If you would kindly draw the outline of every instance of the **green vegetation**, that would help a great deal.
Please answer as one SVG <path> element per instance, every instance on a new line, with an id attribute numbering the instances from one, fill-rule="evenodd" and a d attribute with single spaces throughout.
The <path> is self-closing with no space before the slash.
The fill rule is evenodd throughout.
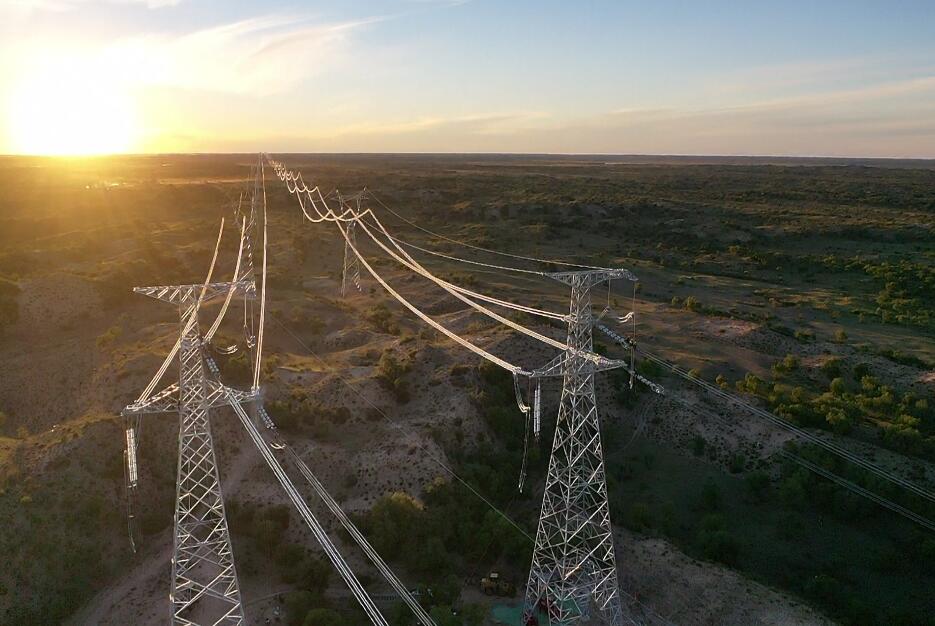
<path id="1" fill-rule="evenodd" d="M 297 389 L 286 399 L 275 400 L 266 405 L 272 418 L 278 427 L 288 432 L 300 433 L 305 432 L 316 438 L 326 438 L 330 435 L 334 426 L 339 426 L 346 423 L 350 417 L 350 411 L 346 406 L 336 407 L 330 407 L 309 396 L 304 390 Z"/>
<path id="2" fill-rule="evenodd" d="M 925 624 L 935 607 L 927 590 L 935 580 L 933 562 L 924 552 L 932 541 L 927 532 L 790 462 L 781 465 L 779 479 L 773 483 L 766 471 L 758 470 L 736 476 L 725 474 L 701 460 L 653 446 L 649 441 L 637 439 L 624 455 L 612 454 L 609 464 L 613 504 L 627 503 L 622 511 L 612 510 L 612 515 L 634 531 L 668 537 L 691 556 L 726 564 L 761 582 L 794 592 L 846 625 L 883 624 L 910 626 Z M 817 450 L 802 448 L 795 453 L 888 497 L 900 499 L 900 493 Z M 911 502 L 917 510 L 926 511 L 925 504 Z"/>
<path id="3" fill-rule="evenodd" d="M 695 164 L 676 159 L 661 165 L 623 157 L 351 156 L 294 156 L 292 165 L 314 171 L 321 188 L 370 186 L 421 225 L 471 243 L 526 254 L 547 240 L 558 258 L 588 264 L 634 267 L 642 278 L 640 299 L 666 304 L 641 318 L 640 338 L 651 350 L 673 318 L 724 339 L 719 350 L 725 364 L 737 362 L 734 341 L 746 349 L 750 373 L 735 385 L 788 419 L 932 460 L 935 399 L 910 383 L 934 367 L 935 170 L 920 163 L 730 162 Z M 667 443 L 625 438 L 609 419 L 604 434 L 614 519 L 640 532 L 664 535 L 689 555 L 726 564 L 755 579 L 797 595 L 846 624 L 916 625 L 931 622 L 935 540 L 792 464 L 771 467 L 762 459 L 717 449 L 717 438 L 696 436 L 681 453 Z M 103 305 L 109 316 L 64 319 L 60 335 L 49 331 L 49 351 L 70 340 L 131 350 L 137 329 L 171 315 L 132 293 L 132 285 L 194 283 L 210 257 L 217 215 L 244 169 L 243 156 L 180 156 L 69 160 L 65 175 L 50 183 L 50 160 L 8 158 L 0 168 L 0 183 L 7 200 L 0 221 L 0 342 L 10 356 L 26 353 L 17 333 L 9 333 L 33 279 L 62 277 L 92 286 L 82 307 Z M 0 623 L 58 623 L 129 568 L 121 492 L 120 432 L 98 440 L 64 430 L 54 443 L 35 443 L 54 424 L 82 419 L 81 397 L 69 416 L 20 410 L 22 389 L 0 386 L 0 405 L 8 411 L 0 452 L 6 481 L 0 493 L 0 560 L 9 565 L 0 577 Z M 438 481 L 422 491 L 389 495 L 361 520 L 411 579 L 437 594 L 427 601 L 440 624 L 479 622 L 457 596 L 464 580 L 494 566 L 521 582 L 531 548 L 526 540 L 457 482 Z M 530 530 L 537 514 L 538 494 L 515 492 L 524 437 L 510 377 L 494 369 L 451 367 L 451 380 L 461 389 L 472 388 L 486 436 L 475 449 L 460 444 L 467 429 L 433 433 L 460 475 Z M 290 624 L 356 622 L 320 597 L 329 570 L 287 539 L 288 523 L 277 510 L 242 510 L 230 503 L 240 570 L 274 576 L 298 590 L 286 600 Z M 270 277 L 284 323 L 314 339 L 334 321 L 317 306 L 323 296 L 295 278 L 336 271 L 342 246 L 316 229 L 293 230 L 286 220 L 284 191 L 270 187 L 271 216 L 291 253 L 277 256 Z M 174 442 L 165 431 L 144 446 L 146 504 L 138 517 L 142 536 L 151 537 L 171 524 Z M 330 437 L 349 417 L 348 412 L 272 385 L 269 409 L 284 431 L 293 436 Z M 381 357 L 374 376 L 403 403 L 413 383 L 406 357 L 398 350 Z M 739 374 L 715 364 L 694 331 L 678 349 L 703 357 L 692 371 L 728 388 Z M 402 338 L 401 314 L 380 303 L 364 314 L 371 330 Z M 634 407 L 646 391 L 618 372 L 605 375 L 620 406 Z M 811 450 L 796 453 L 896 500 L 901 496 Z M 115 389 L 105 362 L 82 379 L 95 403 Z M 238 386 L 250 377 L 247 353 L 219 359 L 227 382 Z M 540 445 L 530 444 L 529 485 L 541 478 L 551 437 L 544 431 Z M 493 276 L 459 270 L 446 273 L 459 285 L 485 287 Z M 68 384 L 71 362 L 48 375 L 50 392 L 69 392 Z M 657 380 L 664 372 L 642 360 L 639 372 Z M 451 253 L 446 242 L 427 238 L 415 241 Z M 131 319 L 111 327 L 116 312 L 126 307 Z M 409 553 L 441 566 L 428 572 Z M 118 396 L 130 398 L 139 390 L 119 387 Z M 406 625 L 405 608 L 391 620 Z M 544 406 L 546 429 L 555 408 Z M 625 312 L 629 294 L 613 307 Z"/>
<path id="4" fill-rule="evenodd" d="M 338 613 L 327 607 L 328 603 L 324 596 L 333 569 L 330 564 L 310 555 L 306 547 L 295 544 L 285 543 L 284 538 L 290 525 L 292 510 L 288 505 L 279 505 L 261 509 L 232 500 L 227 507 L 230 526 L 239 550 L 237 563 L 239 571 L 255 575 L 265 561 L 271 559 L 271 563 L 281 582 L 297 586 L 296 590 L 287 594 L 285 602 L 289 624 L 300 626 L 323 624 L 343 624 Z M 322 622 L 327 617 L 333 621 Z"/>
<path id="5" fill-rule="evenodd" d="M 399 403 L 405 403 L 409 401 L 410 395 L 408 384 L 405 377 L 410 368 L 409 363 L 401 363 L 391 351 L 385 351 L 381 356 L 380 360 L 377 367 L 377 379 L 384 388 L 391 392 Z"/>
<path id="6" fill-rule="evenodd" d="M 119 438 L 121 433 L 112 421 L 87 416 L 83 431 L 61 432 L 63 440 L 82 435 L 94 443 L 93 453 L 53 457 L 48 468 L 41 472 L 30 471 L 27 459 L 21 452 L 27 444 L 22 444 L 8 457 L 0 452 L 0 528 L 0 551 L 5 567 L 0 574 L 0 597 L 4 602 L 0 611 L 0 624 L 56 624 L 62 622 L 125 567 L 130 554 L 124 510 L 112 502 L 123 481 Z M 171 517 L 171 501 L 163 498 L 166 494 L 149 486 L 146 492 L 154 505 L 170 507 L 164 511 Z M 148 466 L 157 474 L 162 468 L 147 455 Z M 148 514 L 150 503 L 145 503 L 140 512 Z"/>
<path id="7" fill-rule="evenodd" d="M 888 447 L 903 453 L 935 460 L 935 402 L 910 391 L 900 391 L 882 383 L 869 373 L 867 365 L 856 365 L 848 375 L 841 359 L 830 359 L 821 365 L 820 372 L 831 381 L 817 380 L 801 372 L 795 379 L 791 376 L 800 370 L 799 360 L 791 354 L 772 366 L 773 380 L 768 383 L 750 372 L 735 384 L 737 391 L 760 397 L 774 413 L 799 425 L 829 429 L 871 439 Z M 855 430 L 856 425 L 864 428 Z"/>
<path id="8" fill-rule="evenodd" d="M 119 325 L 114 325 L 98 337 L 96 341 L 98 347 L 105 348 L 110 346 L 122 335 L 123 329 Z"/>
<path id="9" fill-rule="evenodd" d="M 875 279 L 875 283 L 881 287 L 872 300 L 876 307 L 858 308 L 855 312 L 874 317 L 884 323 L 894 323 L 921 327 L 930 330 L 935 329 L 935 267 L 930 263 L 909 261 L 904 259 L 894 260 L 870 260 L 857 255 L 849 259 L 841 259 L 832 255 L 822 259 L 825 267 L 841 272 L 861 272 Z"/>
<path id="10" fill-rule="evenodd" d="M 420 588 L 432 590 L 427 604 L 440 624 L 480 624 L 482 613 L 477 607 L 464 606 L 463 622 L 452 617 L 450 607 L 459 603 L 461 580 L 467 575 L 474 576 L 496 564 L 508 564 L 503 576 L 521 579 L 532 548 L 528 539 L 473 494 L 460 482 L 439 478 L 424 487 L 419 497 L 402 491 L 384 496 L 357 522 L 379 552 L 390 562 L 400 565 L 420 582 Z M 526 494 L 517 494 L 516 487 L 522 445 L 522 430 L 516 431 L 515 423 L 521 421 L 514 397 L 511 377 L 498 368 L 491 368 L 485 363 L 478 367 L 476 399 L 494 436 L 494 442 L 472 451 L 454 444 L 447 452 L 459 475 L 498 506 L 505 509 L 516 519 L 534 519 L 536 507 Z M 539 451 L 530 457 L 530 469 L 542 471 Z"/>
<path id="11" fill-rule="evenodd" d="M 367 314 L 366 319 L 376 331 L 396 335 L 400 335 L 400 328 L 393 315 L 384 303 L 380 302 Z"/>

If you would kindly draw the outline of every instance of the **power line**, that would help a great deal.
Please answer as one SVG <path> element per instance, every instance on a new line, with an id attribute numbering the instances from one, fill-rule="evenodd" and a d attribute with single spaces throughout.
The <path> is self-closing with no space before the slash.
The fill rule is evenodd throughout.
<path id="1" fill-rule="evenodd" d="M 319 217 L 317 221 L 334 221 L 345 240 L 345 252 L 351 251 L 377 281 L 398 301 L 424 321 L 463 346 L 503 368 L 516 374 L 531 376 L 535 373 L 517 367 L 465 340 L 429 317 L 390 287 L 363 257 L 352 238 L 350 225 L 345 229 L 339 222 L 359 224 L 377 245 L 393 258 L 409 269 L 427 278 L 481 313 L 511 328 L 561 350 L 568 351 L 567 344 L 557 341 L 495 313 L 479 304 L 466 295 L 510 308 L 567 321 L 567 316 L 513 304 L 507 301 L 480 294 L 454 285 L 435 276 L 393 242 L 404 258 L 392 251 L 371 232 L 362 218 L 369 216 L 381 232 L 392 242 L 393 239 L 370 209 L 359 212 L 350 207 L 339 216 L 321 199 L 327 212 L 323 213 L 315 206 L 314 208 Z M 597 354 L 587 351 L 580 355 L 606 369 L 623 364 L 614 364 Z M 278 163 L 273 164 L 283 181 L 302 177 L 287 170 Z M 351 214 L 351 219 L 342 217 Z"/>
<path id="2" fill-rule="evenodd" d="M 769 412 L 754 406 L 735 396 L 699 378 L 691 376 L 680 368 L 657 356 L 637 347 L 637 351 L 648 359 L 668 369 L 682 378 L 704 389 L 717 397 L 732 403 L 792 432 L 806 440 L 886 480 L 930 501 L 935 501 L 935 496 L 917 485 L 864 459 L 793 424 Z M 613 332 L 602 325 L 598 325 L 599 329 L 620 342 Z M 892 510 L 894 506 L 883 505 Z"/>
<path id="3" fill-rule="evenodd" d="M 594 269 L 603 270 L 607 268 L 574 263 L 553 259 L 546 259 L 504 252 L 479 246 L 465 242 L 434 232 L 406 218 L 391 208 L 372 192 L 368 190 L 368 194 L 379 204 L 386 210 L 402 221 L 427 234 L 454 244 L 484 252 L 501 256 L 543 264 L 549 264 L 586 269 Z M 512 272 L 517 268 L 510 268 Z"/>
<path id="4" fill-rule="evenodd" d="M 330 560 L 373 623 L 382 626 L 388 626 L 388 623 L 335 545 L 328 536 L 321 524 L 312 512 L 289 478 L 250 418 L 237 399 L 228 393 L 229 401 L 256 447 L 278 480 L 302 518 L 306 523 Z"/>
<path id="5" fill-rule="evenodd" d="M 841 486 L 858 495 L 866 498 L 930 530 L 935 531 L 935 522 L 917 513 L 826 469 L 786 450 L 781 449 L 777 452 L 782 456 L 821 476 Z M 724 417 L 703 409 L 696 405 L 691 404 L 675 395 L 668 396 L 689 410 L 694 411 L 732 427 L 735 425 Z"/>
<path id="6" fill-rule="evenodd" d="M 332 373 L 359 398 L 367 404 L 374 410 L 386 421 L 398 431 L 403 432 L 403 426 L 384 412 L 381 408 L 364 395 L 358 394 L 353 384 L 334 367 L 326 361 L 305 342 L 285 325 L 274 313 L 271 318 L 321 365 L 326 368 Z M 417 443 L 418 447 L 424 452 L 426 456 L 470 491 L 503 519 L 531 541 L 533 541 L 533 537 L 458 474 L 449 466 L 438 458 L 423 444 Z"/>

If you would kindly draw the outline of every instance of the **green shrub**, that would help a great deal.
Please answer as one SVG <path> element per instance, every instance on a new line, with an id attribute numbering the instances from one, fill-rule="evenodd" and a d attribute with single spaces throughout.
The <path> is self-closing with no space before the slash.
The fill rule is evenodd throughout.
<path id="1" fill-rule="evenodd" d="M 700 496 L 700 508 L 704 511 L 712 512 L 720 509 L 721 505 L 721 496 L 719 488 L 712 482 L 706 482 L 702 488 Z"/>
<path id="2" fill-rule="evenodd" d="M 800 364 L 799 360 L 795 355 L 787 354 L 782 360 L 774 364 L 771 369 L 775 377 L 790 373 L 797 370 Z"/>
<path id="3" fill-rule="evenodd" d="M 744 482 L 746 488 L 751 497 L 756 501 L 760 502 L 764 501 L 769 487 L 770 480 L 768 474 L 761 470 L 756 470 L 751 472 L 745 477 Z"/>
<path id="4" fill-rule="evenodd" d="M 400 334 L 400 328 L 397 322 L 395 322 L 392 314 L 384 303 L 379 303 L 367 314 L 366 318 L 373 328 L 381 332 L 394 335 Z"/>
<path id="5" fill-rule="evenodd" d="M 697 537 L 697 542 L 701 551 L 705 558 L 731 564 L 735 562 L 739 553 L 739 547 L 733 536 L 726 530 L 723 518 L 719 515 L 707 515 L 702 519 L 701 528 Z"/>
<path id="6" fill-rule="evenodd" d="M 114 325 L 98 337 L 96 341 L 97 346 L 102 348 L 111 346 L 122 334 L 123 330 L 119 325 Z"/>
<path id="7" fill-rule="evenodd" d="M 840 377 L 842 373 L 842 360 L 836 357 L 827 360 L 820 367 L 822 373 L 830 379 Z"/>
<path id="8" fill-rule="evenodd" d="M 646 503 L 640 502 L 636 502 L 631 505 L 626 518 L 627 527 L 636 531 L 645 531 L 652 528 L 653 524 L 651 509 Z"/>
<path id="9" fill-rule="evenodd" d="M 407 381 L 403 378 L 410 368 L 408 364 L 403 364 L 399 362 L 391 351 L 385 351 L 381 356 L 377 369 L 377 377 L 382 386 L 386 389 L 392 392 L 397 402 L 402 403 L 409 402 L 410 396 Z"/>
<path id="10" fill-rule="evenodd" d="M 287 623 L 291 626 L 302 626 L 306 616 L 313 608 L 318 601 L 315 595 L 308 591 L 303 590 L 289 593 L 285 597 L 285 606 L 287 618 Z"/>

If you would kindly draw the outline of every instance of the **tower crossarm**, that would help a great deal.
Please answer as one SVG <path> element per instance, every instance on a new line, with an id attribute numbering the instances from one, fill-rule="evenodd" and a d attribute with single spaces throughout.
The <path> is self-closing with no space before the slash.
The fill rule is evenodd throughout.
<path id="1" fill-rule="evenodd" d="M 547 276 L 564 283 L 577 286 L 583 289 L 587 289 L 593 286 L 609 280 L 620 279 L 625 279 L 634 282 L 639 280 L 633 273 L 626 269 L 622 268 L 608 269 L 591 269 L 548 273 Z"/>
<path id="2" fill-rule="evenodd" d="M 153 395 L 145 401 L 130 404 L 121 411 L 121 415 L 125 417 L 135 415 L 178 411 L 178 393 L 179 387 L 178 383 L 173 383 L 161 391 Z"/>
<path id="3" fill-rule="evenodd" d="M 629 363 L 623 360 L 598 357 L 594 358 L 593 353 L 589 351 L 574 351 L 570 350 L 555 357 L 545 365 L 532 371 L 532 376 L 537 378 L 562 376 L 571 359 L 582 360 L 581 369 L 592 373 L 620 368 L 629 369 Z"/>
<path id="4" fill-rule="evenodd" d="M 161 391 L 155 394 L 145 401 L 129 405 L 120 413 L 124 416 L 170 412 L 177 412 L 179 408 L 179 383 L 173 383 Z M 230 388 L 214 380 L 206 379 L 205 384 L 205 400 L 206 408 L 211 409 L 226 406 L 230 403 L 229 397 L 233 397 L 239 402 L 248 402 L 255 399 L 257 394 L 252 391 L 246 391 Z"/>
<path id="5" fill-rule="evenodd" d="M 562 377 L 575 359 L 575 367 L 584 372 L 593 373 L 615 369 L 623 369 L 640 382 L 644 384 L 657 394 L 664 395 L 665 391 L 662 386 L 637 373 L 628 361 L 619 359 L 609 359 L 601 356 L 596 360 L 590 360 L 584 361 L 579 364 L 576 355 L 579 351 L 570 351 L 571 355 L 564 353 L 559 355 L 543 366 L 532 371 L 531 378 Z M 591 355 L 590 351 L 582 354 Z"/>
<path id="6" fill-rule="evenodd" d="M 255 297 L 255 284 L 252 279 L 233 282 L 221 282 L 202 284 L 159 286 L 135 287 L 133 292 L 174 304 L 198 300 L 208 302 L 220 297 L 226 297 L 233 287 L 234 295 L 238 295 L 251 299 Z"/>

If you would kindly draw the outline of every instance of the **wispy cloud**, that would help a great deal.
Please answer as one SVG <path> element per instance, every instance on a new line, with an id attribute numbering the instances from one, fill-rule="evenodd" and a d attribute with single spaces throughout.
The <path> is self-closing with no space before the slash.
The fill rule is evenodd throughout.
<path id="1" fill-rule="evenodd" d="M 115 79 L 129 81 L 133 86 L 178 88 L 192 90 L 263 96 L 283 93 L 310 77 L 340 64 L 346 55 L 351 37 L 366 26 L 381 21 L 381 17 L 334 23 L 316 23 L 308 18 L 277 15 L 269 15 L 234 22 L 179 35 L 144 35 L 122 39 L 101 50 L 105 67 L 131 68 L 133 73 L 115 72 Z"/>
<path id="2" fill-rule="evenodd" d="M 155 9 L 179 5 L 183 0 L 1 0 L 0 9 L 5 9 L 26 12 L 46 11 L 61 12 L 67 11 L 93 4 L 132 5 L 141 5 L 151 9 Z"/>

